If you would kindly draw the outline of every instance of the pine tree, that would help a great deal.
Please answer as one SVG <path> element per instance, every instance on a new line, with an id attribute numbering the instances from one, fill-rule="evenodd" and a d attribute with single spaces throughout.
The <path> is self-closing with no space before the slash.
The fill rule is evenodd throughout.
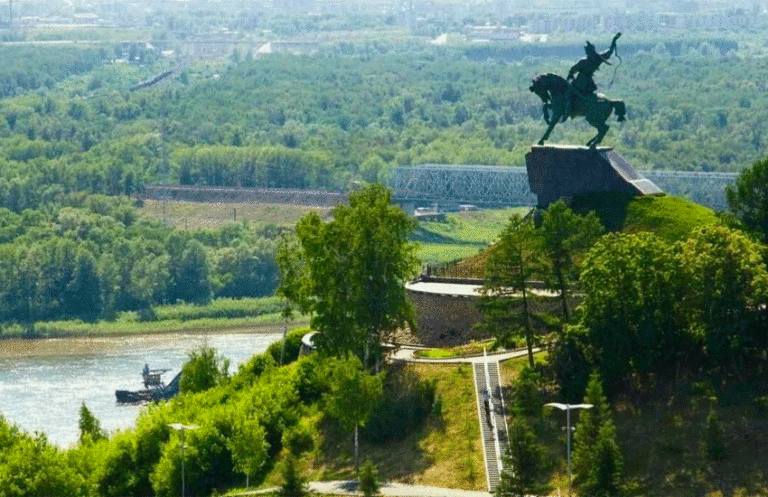
<path id="1" fill-rule="evenodd" d="M 84 402 L 83 402 L 80 409 L 79 427 L 80 433 L 79 440 L 81 444 L 90 441 L 94 442 L 106 438 L 106 432 L 100 426 L 99 420 L 93 415 Z"/>
<path id="2" fill-rule="evenodd" d="M 592 497 L 616 497 L 623 494 L 622 482 L 623 478 L 623 458 L 617 442 L 615 428 L 612 421 L 603 423 L 599 431 L 598 439 L 593 451 L 592 463 L 588 477 L 584 483 L 579 489 L 582 494 Z"/>
<path id="3" fill-rule="evenodd" d="M 581 494 L 593 497 L 614 497 L 622 494 L 623 466 L 623 456 L 616 440 L 616 430 L 607 399 L 604 394 L 599 373 L 592 373 L 584 399 L 584 403 L 593 405 L 592 409 L 580 411 L 580 416 L 574 437 L 573 467 L 574 477 L 574 485 Z"/>
<path id="4" fill-rule="evenodd" d="M 374 465 L 368 459 L 362 466 L 358 475 L 359 489 L 365 497 L 370 497 L 379 494 L 380 485 L 379 484 L 377 471 Z"/>
<path id="5" fill-rule="evenodd" d="M 544 448 L 536 442 L 535 434 L 524 417 L 516 417 L 510 425 L 508 442 L 503 457 L 503 467 L 505 468 L 496 491 L 496 497 L 521 497 L 531 494 L 539 494 L 543 489 L 540 480 L 545 467 Z"/>
<path id="6" fill-rule="evenodd" d="M 278 492 L 279 497 L 304 497 L 308 495 L 308 491 L 305 482 L 297 470 L 295 458 L 291 455 L 289 455 L 284 464 L 282 474 L 283 480 L 283 484 Z"/>
<path id="7" fill-rule="evenodd" d="M 593 372 L 590 378 L 583 402 L 594 406 L 590 409 L 580 410 L 573 441 L 572 465 L 574 477 L 574 483 L 577 487 L 588 478 L 593 464 L 593 460 L 601 426 L 608 415 L 608 403 L 603 391 L 602 384 L 599 373 Z"/>

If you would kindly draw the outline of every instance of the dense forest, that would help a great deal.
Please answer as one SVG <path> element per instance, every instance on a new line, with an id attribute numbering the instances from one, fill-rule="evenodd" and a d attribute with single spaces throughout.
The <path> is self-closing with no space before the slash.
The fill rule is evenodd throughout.
<path id="1" fill-rule="evenodd" d="M 0 207 L 0 321 L 24 323 L 64 318 L 89 320 L 114 318 L 118 311 L 140 311 L 142 317 L 149 320 L 151 306 L 164 303 L 187 302 L 206 302 L 212 297 L 250 297 L 271 295 L 279 281 L 275 259 L 278 232 L 276 226 L 250 226 L 245 223 L 231 223 L 221 228 L 189 232 L 175 231 L 147 218 L 137 218 L 136 210 L 128 198 L 78 194 L 67 197 L 62 203 L 43 211 L 27 209 L 20 215 Z"/>
<path id="2" fill-rule="evenodd" d="M 70 316 L 88 319 L 113 316 L 116 311 L 145 309 L 154 304 L 205 300 L 211 296 L 257 296 L 271 293 L 276 284 L 273 259 L 277 237 L 273 229 L 241 225 L 215 234 L 179 233 L 145 220 L 137 220 L 130 202 L 86 195 L 135 196 L 145 184 L 155 182 L 348 190 L 354 182 L 387 182 L 392 166 L 424 163 L 522 165 L 524 154 L 544 131 L 540 100 L 527 90 L 532 74 L 550 71 L 565 75 L 582 46 L 554 46 L 541 54 L 569 54 L 569 58 L 520 56 L 519 47 L 492 49 L 434 47 L 380 41 L 329 45 L 314 56 L 275 55 L 257 58 L 235 52 L 225 61 L 177 66 L 145 46 L 127 43 L 99 49 L 55 46 L 24 47 L 23 61 L 0 68 L 6 98 L 0 99 L 0 205 L 2 222 L 0 320 L 23 322 Z M 623 58 L 597 76 L 601 91 L 627 101 L 629 122 L 613 125 L 604 143 L 615 146 L 638 168 L 702 171 L 738 171 L 766 153 L 765 58 L 743 56 L 733 40 L 703 37 L 683 42 L 642 40 L 621 51 Z M 553 142 L 583 143 L 595 133 L 584 121 L 572 121 L 556 128 Z M 169 69 L 174 73 L 159 84 L 131 91 L 133 86 Z"/>
<path id="3" fill-rule="evenodd" d="M 0 101 L 0 160 L 4 161 L 0 181 L 0 204 L 16 212 L 39 206 L 72 191 L 131 195 L 144 183 L 162 179 L 176 183 L 230 184 L 347 189 L 352 180 L 386 181 L 392 165 L 430 163 L 522 165 L 525 150 L 543 134 L 540 101 L 527 90 L 532 74 L 546 72 L 565 74 L 575 58 L 529 57 L 510 61 L 509 50 L 426 48 L 373 42 L 360 45 L 338 44 L 315 56 L 276 55 L 255 59 L 237 54 L 223 67 L 188 66 L 156 86 L 131 92 L 127 88 L 161 70 L 162 62 L 142 66 L 113 64 L 93 68 L 88 75 Z M 694 42 L 633 45 L 623 59 L 597 76 L 600 89 L 611 97 L 627 101 L 629 122 L 613 125 L 604 143 L 615 146 L 638 168 L 701 171 L 739 171 L 765 153 L 764 58 L 743 57 L 721 38 Z M 583 143 L 595 133 L 584 121 L 577 120 L 556 128 L 553 142 Z"/>

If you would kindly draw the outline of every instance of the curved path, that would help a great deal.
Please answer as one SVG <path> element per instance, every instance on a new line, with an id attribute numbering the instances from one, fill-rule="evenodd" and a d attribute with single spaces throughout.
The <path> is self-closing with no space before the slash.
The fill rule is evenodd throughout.
<path id="1" fill-rule="evenodd" d="M 391 482 L 381 483 L 379 494 L 383 496 L 396 497 L 492 497 L 491 493 L 487 492 L 450 489 L 420 485 L 414 485 Z M 330 481 L 310 482 L 306 485 L 313 493 L 346 496 L 358 496 L 363 494 L 357 490 L 358 481 Z M 232 494 L 238 496 L 252 496 L 279 491 L 278 487 L 268 489 Z"/>
<path id="2" fill-rule="evenodd" d="M 453 357 L 436 359 L 428 358 L 417 358 L 414 353 L 418 350 L 424 350 L 428 348 L 424 347 L 401 346 L 391 356 L 393 360 L 420 363 L 446 364 L 457 363 L 481 363 L 485 362 L 485 356 L 481 355 L 468 357 Z M 509 351 L 497 352 L 492 352 L 487 354 L 487 359 L 500 362 L 527 355 L 527 348 L 522 348 Z M 537 353 L 544 349 L 536 347 L 532 352 Z"/>

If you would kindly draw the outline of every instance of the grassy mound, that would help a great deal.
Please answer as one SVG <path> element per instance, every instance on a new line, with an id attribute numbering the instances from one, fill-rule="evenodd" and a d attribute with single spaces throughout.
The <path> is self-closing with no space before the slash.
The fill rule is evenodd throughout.
<path id="1" fill-rule="evenodd" d="M 593 211 L 597 214 L 608 231 L 619 231 L 631 233 L 649 231 L 664 239 L 672 242 L 684 239 L 697 227 L 718 222 L 717 216 L 712 210 L 682 198 L 669 196 L 657 196 L 635 197 L 624 194 L 591 193 L 573 197 L 571 205 L 574 211 L 582 213 Z"/>
<path id="2" fill-rule="evenodd" d="M 596 193 L 573 196 L 571 206 L 574 211 L 585 214 L 594 210 L 608 231 L 619 231 L 630 233 L 649 231 L 666 240 L 672 242 L 683 240 L 697 227 L 717 223 L 718 219 L 714 211 L 682 198 L 669 196 L 656 196 L 636 197 L 624 194 Z M 483 278 L 490 248 L 475 255 L 453 263 L 448 271 L 452 277 Z"/>

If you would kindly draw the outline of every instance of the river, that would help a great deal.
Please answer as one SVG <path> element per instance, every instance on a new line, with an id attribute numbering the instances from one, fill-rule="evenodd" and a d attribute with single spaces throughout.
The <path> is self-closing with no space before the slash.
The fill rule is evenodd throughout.
<path id="1" fill-rule="evenodd" d="M 78 440 L 79 410 L 83 401 L 100 422 L 103 429 L 111 431 L 131 427 L 144 406 L 116 404 L 114 390 L 137 390 L 143 388 L 141 370 L 146 363 L 153 369 L 171 369 L 163 378 L 168 383 L 179 370 L 191 351 L 197 350 L 206 344 L 231 361 L 230 372 L 235 372 L 238 365 L 267 348 L 269 344 L 279 339 L 281 334 L 271 333 L 192 333 L 139 336 L 27 340 L 22 339 L 0 340 L 0 411 L 6 420 L 29 432 L 37 431 L 44 432 L 50 441 L 65 448 Z"/>

